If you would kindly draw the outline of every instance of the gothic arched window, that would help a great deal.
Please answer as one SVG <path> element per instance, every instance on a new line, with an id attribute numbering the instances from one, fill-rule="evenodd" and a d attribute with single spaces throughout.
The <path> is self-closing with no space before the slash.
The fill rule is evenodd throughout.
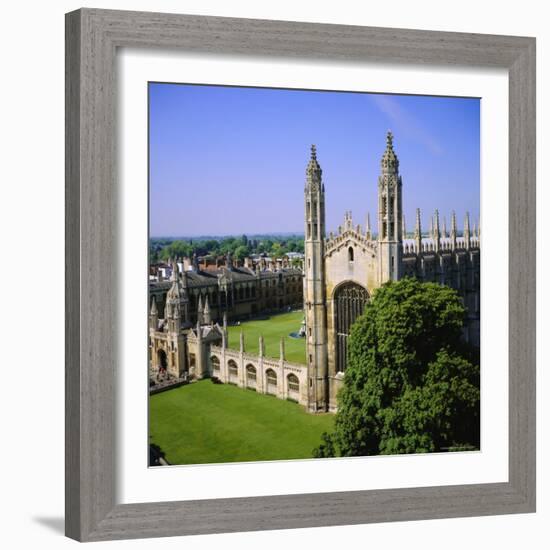
<path id="1" fill-rule="evenodd" d="M 348 249 L 348 260 L 349 262 L 353 262 L 354 260 L 354 251 L 353 247 L 350 246 Z"/>
<path id="2" fill-rule="evenodd" d="M 257 372 L 255 367 L 251 364 L 247 364 L 246 369 L 247 387 L 254 388 L 256 387 Z"/>
<path id="3" fill-rule="evenodd" d="M 220 369 L 220 361 L 218 357 L 216 356 L 211 356 L 211 358 L 210 358 L 213 371 L 217 373 L 219 373 Z"/>
<path id="4" fill-rule="evenodd" d="M 347 365 L 347 342 L 351 327 L 358 317 L 363 313 L 365 306 L 369 299 L 368 291 L 363 287 L 355 283 L 350 282 L 344 284 L 336 290 L 334 297 L 334 325 L 336 328 L 336 368 L 337 372 L 344 372 Z"/>
<path id="5" fill-rule="evenodd" d="M 266 378 L 268 387 L 269 386 L 276 386 L 277 384 L 277 375 L 274 370 L 270 369 L 269 368 L 266 372 Z"/>
<path id="6" fill-rule="evenodd" d="M 230 360 L 228 361 L 229 381 L 231 383 L 237 383 L 238 377 L 238 367 L 235 361 L 234 360 Z"/>
<path id="7" fill-rule="evenodd" d="M 287 378 L 288 389 L 289 393 L 298 393 L 300 388 L 299 387 L 299 380 L 297 376 L 293 374 L 289 374 Z"/>

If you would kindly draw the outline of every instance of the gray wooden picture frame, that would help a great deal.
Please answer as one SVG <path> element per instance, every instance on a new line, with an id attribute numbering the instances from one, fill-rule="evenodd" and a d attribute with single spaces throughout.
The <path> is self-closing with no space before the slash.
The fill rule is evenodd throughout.
<path id="1" fill-rule="evenodd" d="M 66 535 L 84 541 L 326 526 L 451 517 L 535 512 L 535 38 L 486 35 L 152 13 L 83 9 L 66 15 Z M 116 264 L 117 188 L 115 157 L 115 56 L 119 47 L 166 48 L 209 53 L 228 53 L 277 57 L 499 67 L 509 70 L 509 481 L 501 483 L 203 500 L 131 504 L 116 504 L 114 496 L 115 479 L 114 456 L 115 373 L 117 353 L 115 268 Z"/>

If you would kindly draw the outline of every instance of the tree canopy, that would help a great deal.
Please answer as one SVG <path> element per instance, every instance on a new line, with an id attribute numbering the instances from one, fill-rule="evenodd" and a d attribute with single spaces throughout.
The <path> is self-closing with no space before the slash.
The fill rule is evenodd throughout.
<path id="1" fill-rule="evenodd" d="M 252 254 L 266 254 L 276 257 L 281 257 L 290 252 L 304 252 L 304 245 L 303 236 L 299 235 L 280 236 L 274 235 L 260 236 L 250 239 L 245 235 L 235 237 L 231 236 L 220 238 L 183 238 L 179 239 L 154 237 L 150 239 L 149 246 L 150 263 L 156 263 L 160 261 L 166 261 L 170 258 L 191 257 L 194 253 L 198 256 L 218 256 L 230 254 L 236 259 L 241 260 Z"/>
<path id="2" fill-rule="evenodd" d="M 336 415 L 334 433 L 323 435 L 323 443 L 313 452 L 316 457 L 416 453 L 479 448 L 479 354 L 461 339 L 465 310 L 456 291 L 449 287 L 406 278 L 396 282 L 390 282 L 380 287 L 352 327 L 348 342 L 348 361 L 343 387 L 338 396 L 338 411 Z"/>

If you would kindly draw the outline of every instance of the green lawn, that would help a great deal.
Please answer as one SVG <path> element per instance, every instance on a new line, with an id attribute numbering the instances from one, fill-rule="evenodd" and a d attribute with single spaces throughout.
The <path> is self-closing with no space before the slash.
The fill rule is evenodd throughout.
<path id="1" fill-rule="evenodd" d="M 324 431 L 332 431 L 334 419 L 333 414 L 309 414 L 300 405 L 225 384 L 214 384 L 209 380 L 205 380 L 150 396 L 149 442 L 158 445 L 165 454 L 165 458 L 172 464 L 189 464 L 311 458 L 313 449 L 321 442 L 320 437 Z"/>
<path id="2" fill-rule="evenodd" d="M 288 335 L 292 332 L 298 332 L 304 315 L 302 311 L 273 315 L 267 320 L 257 320 L 242 322 L 240 326 L 228 326 L 229 339 L 228 347 L 239 350 L 239 336 L 242 328 L 245 338 L 245 351 L 252 353 L 259 353 L 259 336 L 263 333 L 266 357 L 279 358 L 280 337 L 285 335 L 285 355 L 287 360 L 295 363 L 306 364 L 305 357 L 305 338 L 294 339 Z"/>

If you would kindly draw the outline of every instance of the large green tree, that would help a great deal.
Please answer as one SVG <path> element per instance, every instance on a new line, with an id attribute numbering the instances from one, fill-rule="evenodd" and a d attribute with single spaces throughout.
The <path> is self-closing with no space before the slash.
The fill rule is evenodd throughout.
<path id="1" fill-rule="evenodd" d="M 348 343 L 348 362 L 343 387 L 338 396 L 338 409 L 333 433 L 324 435 L 322 444 L 313 454 L 319 457 L 414 453 L 479 448 L 479 354 L 461 339 L 465 310 L 456 291 L 446 286 L 405 278 L 398 282 L 390 282 L 378 289 L 360 317 L 352 327 Z"/>

